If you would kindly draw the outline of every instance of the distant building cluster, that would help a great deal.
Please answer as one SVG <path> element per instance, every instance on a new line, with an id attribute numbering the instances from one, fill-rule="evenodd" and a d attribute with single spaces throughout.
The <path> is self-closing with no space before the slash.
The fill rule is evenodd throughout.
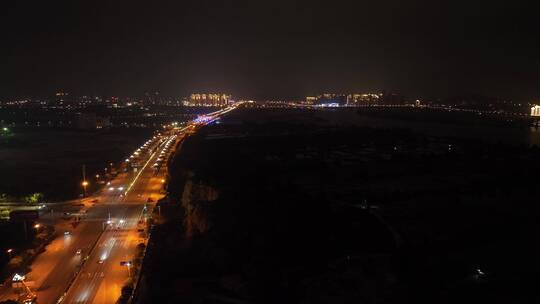
<path id="1" fill-rule="evenodd" d="M 531 116 L 534 117 L 540 117 L 540 106 L 538 105 L 536 105 L 531 108 Z"/>
<path id="2" fill-rule="evenodd" d="M 340 94 L 329 93 L 325 93 L 317 96 L 310 96 L 306 97 L 306 103 L 311 105 L 332 106 L 338 106 L 345 105 L 347 100 L 346 95 Z"/>
<path id="3" fill-rule="evenodd" d="M 353 105 L 362 104 L 375 104 L 379 102 L 382 94 L 366 93 L 368 94 L 351 94 L 347 95 L 347 104 Z"/>
<path id="4" fill-rule="evenodd" d="M 184 103 L 185 106 L 217 106 L 215 107 L 227 106 L 231 101 L 232 96 L 228 94 L 222 93 L 194 93 L 189 96 L 189 99 L 185 100 Z"/>
<path id="5" fill-rule="evenodd" d="M 374 93 L 366 93 L 344 94 L 327 93 L 316 96 L 307 96 L 304 103 L 312 105 L 330 106 L 334 105 L 336 106 L 351 105 L 349 106 L 362 105 L 366 105 L 377 104 L 381 102 L 383 95 Z"/>

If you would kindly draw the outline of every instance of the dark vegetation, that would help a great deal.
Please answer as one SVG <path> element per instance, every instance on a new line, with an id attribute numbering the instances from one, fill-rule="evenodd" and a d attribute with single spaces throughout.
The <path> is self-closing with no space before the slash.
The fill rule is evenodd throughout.
<path id="1" fill-rule="evenodd" d="M 168 199 L 160 202 L 161 216 L 153 232 L 146 262 L 144 288 L 147 301 L 201 303 L 405 303 L 527 303 L 535 298 L 535 278 L 540 266 L 534 239 L 539 228 L 537 199 L 539 190 L 535 176 L 540 166 L 540 150 L 536 147 L 506 145 L 456 137 L 427 136 L 404 129 L 387 129 L 327 124 L 324 113 L 287 110 L 252 110 L 233 112 L 218 125 L 210 126 L 188 139 L 172 164 Z"/>
<path id="2" fill-rule="evenodd" d="M 19 200 L 31 193 L 43 193 L 46 200 L 59 200 L 77 197 L 82 191 L 80 184 L 82 180 L 82 164 L 86 165 L 87 177 L 90 181 L 89 192 L 99 186 L 94 176 L 98 174 L 103 175 L 105 168 L 109 167 L 109 163 L 122 161 L 131 151 L 135 149 L 152 134 L 153 129 L 114 129 L 99 131 L 77 131 L 66 129 L 54 129 L 42 128 L 38 129 L 24 128 L 12 128 L 13 135 L 0 143 L 0 194 L 6 194 L 14 200 Z"/>
<path id="3" fill-rule="evenodd" d="M 531 121 L 530 117 L 521 115 L 521 113 L 517 114 L 500 111 L 490 110 L 479 111 L 471 110 L 470 111 L 429 108 L 395 108 L 393 109 L 372 107 L 361 108 L 357 111 L 359 115 L 365 115 L 370 117 L 385 118 L 389 118 L 397 120 L 423 122 L 467 126 L 484 125 L 523 128 L 527 128 L 531 125 Z"/>
<path id="4" fill-rule="evenodd" d="M 0 238 L 0 282 L 4 282 L 8 277 L 14 273 L 26 273 L 29 271 L 28 267 L 30 263 L 37 255 L 43 251 L 45 246 L 52 238 L 54 234 L 54 227 L 45 225 L 36 230 L 34 227 L 35 222 L 31 221 L 22 222 L 17 221 L 15 222 L 0 222 L 0 234 L 3 238 Z"/>

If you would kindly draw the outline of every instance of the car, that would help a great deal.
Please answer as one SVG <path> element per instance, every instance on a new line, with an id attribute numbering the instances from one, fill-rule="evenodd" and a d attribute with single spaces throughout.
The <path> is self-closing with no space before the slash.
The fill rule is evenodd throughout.
<path id="1" fill-rule="evenodd" d="M 64 234 L 64 236 L 68 236 L 71 235 L 71 232 L 69 231 L 65 231 Z"/>
<path id="2" fill-rule="evenodd" d="M 82 251 L 82 249 L 77 249 L 76 254 L 77 255 L 81 255 Z"/>

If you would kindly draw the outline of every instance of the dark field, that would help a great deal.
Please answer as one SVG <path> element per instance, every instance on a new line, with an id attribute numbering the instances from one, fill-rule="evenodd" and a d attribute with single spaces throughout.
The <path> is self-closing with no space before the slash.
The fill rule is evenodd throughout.
<path id="1" fill-rule="evenodd" d="M 152 129 L 135 128 L 127 129 L 122 128 L 99 131 L 74 131 L 63 129 L 50 129 L 46 128 L 32 129 L 19 129 L 15 128 L 12 136 L 0 141 L 0 193 L 5 193 L 12 196 L 23 196 L 30 193 L 41 192 L 45 194 L 45 198 L 51 200 L 67 199 L 77 197 L 82 191 L 80 184 L 82 180 L 82 165 L 86 164 L 87 177 L 91 184 L 90 191 L 96 187 L 94 177 L 97 173 L 102 174 L 110 162 L 116 163 L 121 161 L 149 137 L 154 133 Z"/>
<path id="2" fill-rule="evenodd" d="M 443 134 L 436 136 L 405 128 L 368 127 L 350 123 L 336 123 L 335 112 L 306 112 L 290 110 L 235 110 L 220 123 L 210 126 L 188 139 L 172 165 L 169 200 L 161 203 L 162 218 L 154 231 L 145 266 L 145 300 L 166 303 L 429 303 L 529 303 L 534 296 L 535 273 L 540 269 L 535 241 L 539 226 L 536 218 L 538 189 L 531 173 L 539 170 L 540 152 L 537 147 L 499 143 Z"/>

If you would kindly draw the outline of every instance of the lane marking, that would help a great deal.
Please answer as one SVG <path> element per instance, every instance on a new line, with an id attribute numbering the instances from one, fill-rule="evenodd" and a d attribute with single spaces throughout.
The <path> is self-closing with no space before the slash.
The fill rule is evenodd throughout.
<path id="1" fill-rule="evenodd" d="M 142 174 L 147 166 L 153 158 L 157 152 L 157 151 L 153 153 L 143 167 L 139 172 L 135 178 L 129 186 L 124 195 L 124 200 L 128 193 L 136 182 L 141 174 Z"/>

